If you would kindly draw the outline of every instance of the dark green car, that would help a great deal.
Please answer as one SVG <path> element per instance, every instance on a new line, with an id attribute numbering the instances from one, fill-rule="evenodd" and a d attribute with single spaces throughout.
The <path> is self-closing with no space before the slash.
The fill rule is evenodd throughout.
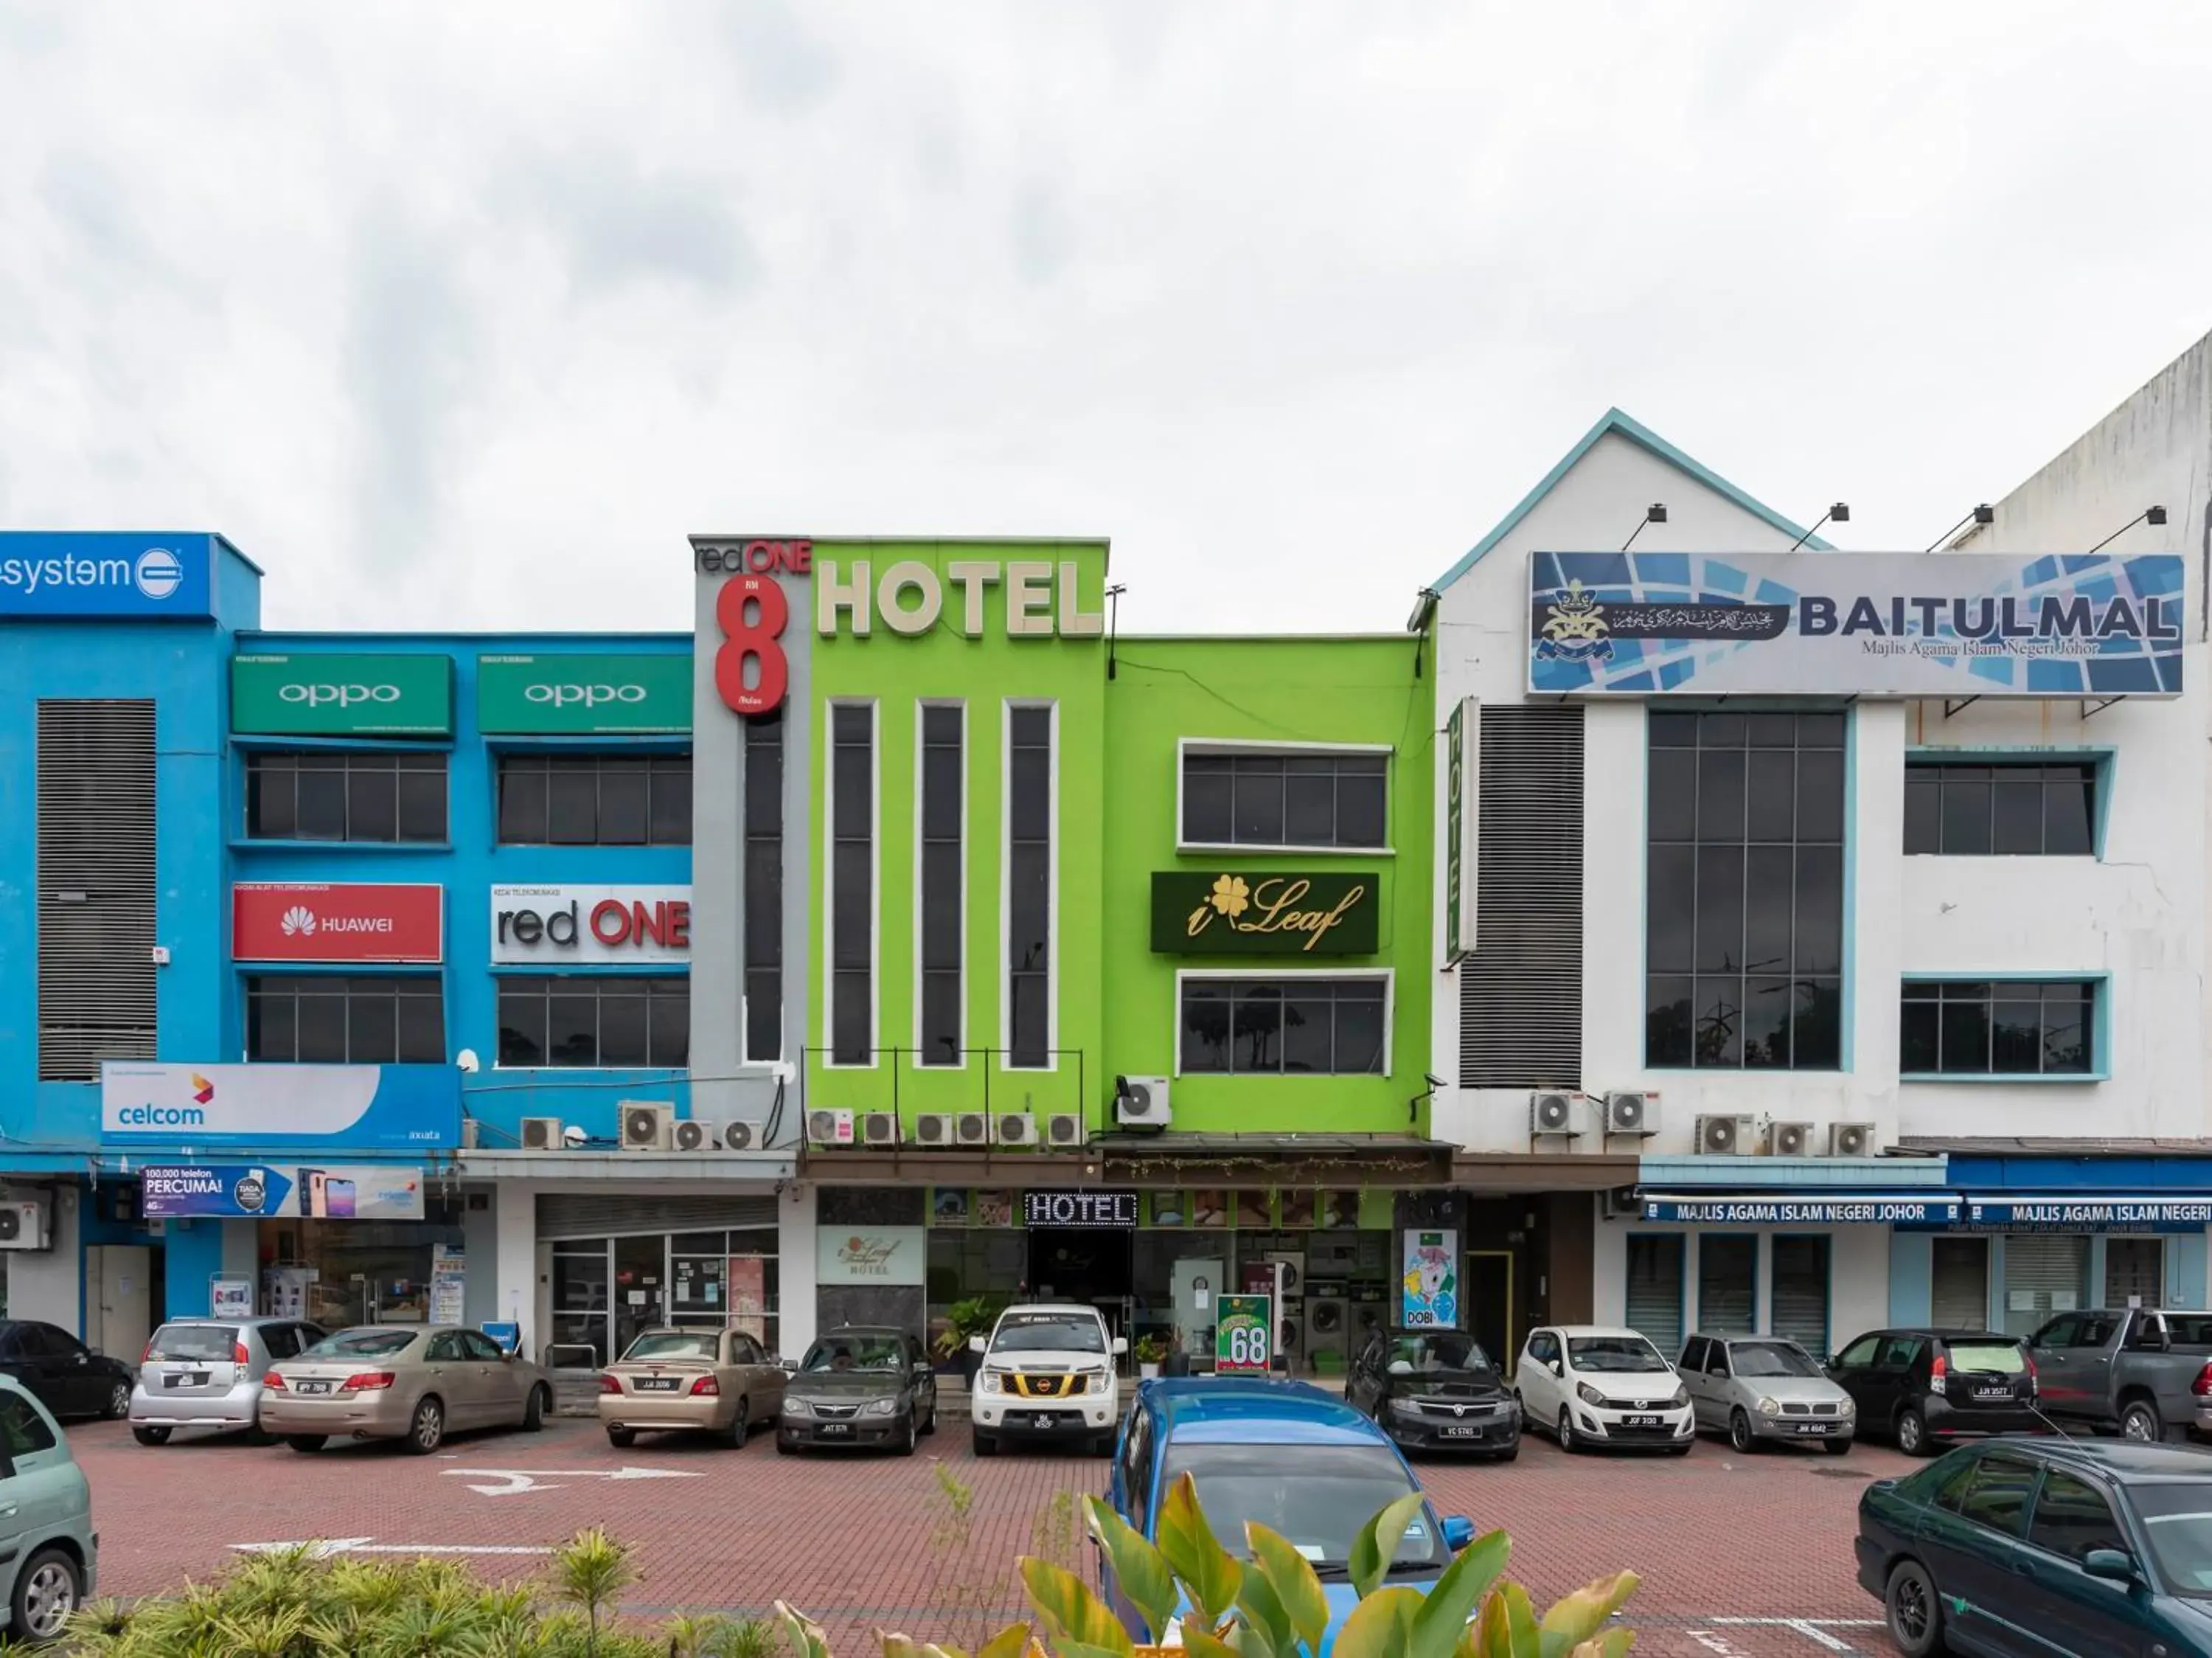
<path id="1" fill-rule="evenodd" d="M 2212 1658 L 2212 1454 L 2190 1448 L 2130 1442 L 2059 1439 L 1987 1442 L 1959 1448 L 1907 1478 L 1875 1482 L 1861 1498 L 1856 1554 L 1860 1584 L 1883 1601 L 1889 1635 L 1906 1658 L 1923 1658 L 1943 1647 L 1989 1658 L 2051 1658 L 2063 1653 L 2095 1658 Z"/>

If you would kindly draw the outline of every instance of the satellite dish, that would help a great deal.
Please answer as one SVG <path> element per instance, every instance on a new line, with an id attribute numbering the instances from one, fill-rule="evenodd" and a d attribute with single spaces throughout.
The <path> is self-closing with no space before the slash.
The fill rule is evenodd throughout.
<path id="1" fill-rule="evenodd" d="M 474 1049 L 464 1048 L 459 1051 L 456 1062 L 459 1069 L 465 1073 L 477 1073 L 480 1069 L 480 1059 Z"/>
<path id="2" fill-rule="evenodd" d="M 589 1136 L 580 1125 L 570 1125 L 564 1128 L 562 1136 L 565 1144 L 572 1148 L 583 1146 L 587 1143 Z"/>

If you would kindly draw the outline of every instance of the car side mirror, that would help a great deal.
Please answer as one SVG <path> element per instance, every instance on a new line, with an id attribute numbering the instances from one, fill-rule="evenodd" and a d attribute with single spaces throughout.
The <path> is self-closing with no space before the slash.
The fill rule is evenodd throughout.
<path id="1" fill-rule="evenodd" d="M 1441 1527 L 1443 1539 L 1448 1548 L 1455 1553 L 1468 1546 L 1474 1539 L 1474 1527 L 1471 1519 L 1462 1515 L 1448 1515 L 1442 1518 Z"/>
<path id="2" fill-rule="evenodd" d="M 911 1373 L 918 1376 L 927 1375 L 933 1374 L 933 1368 L 927 1359 L 920 1359 L 914 1362 Z"/>
<path id="3" fill-rule="evenodd" d="M 500 1356 L 502 1362 L 512 1365 L 516 1360 L 517 1356 L 516 1353 L 511 1350 L 502 1350 Z"/>
<path id="4" fill-rule="evenodd" d="M 794 1375 L 799 1372 L 799 1361 L 793 1358 L 781 1358 L 776 1361 L 780 1368 L 787 1375 Z"/>
<path id="5" fill-rule="evenodd" d="M 986 1338 L 980 1335 L 973 1335 L 969 1339 L 968 1345 L 969 1350 L 978 1355 L 984 1354 L 988 1350 L 988 1343 Z"/>
<path id="6" fill-rule="evenodd" d="M 1553 1359 L 1546 1362 L 1546 1367 L 1551 1374 L 1557 1377 L 1563 1375 L 1564 1370 L 1563 1361 Z"/>
<path id="7" fill-rule="evenodd" d="M 2133 1557 L 2124 1551 L 2105 1548 L 2088 1550 L 2083 1559 L 2083 1569 L 2089 1576 L 2110 1581 L 2132 1584 L 2139 1580 L 2139 1573 Z"/>
<path id="8" fill-rule="evenodd" d="M 1110 1340 L 1110 1352 L 1116 1356 L 1126 1356 L 1128 1351 L 1128 1343 L 1126 1337 L 1117 1335 Z"/>
<path id="9" fill-rule="evenodd" d="M 1408 1361 L 1399 1359 L 1392 1362 L 1389 1368 L 1389 1374 L 1395 1376 L 1410 1375 L 1413 1374 L 1413 1366 Z"/>

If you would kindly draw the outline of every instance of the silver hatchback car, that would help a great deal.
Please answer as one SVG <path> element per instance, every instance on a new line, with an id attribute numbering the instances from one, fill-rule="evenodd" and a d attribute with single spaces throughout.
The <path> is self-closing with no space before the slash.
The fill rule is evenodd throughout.
<path id="1" fill-rule="evenodd" d="M 295 1356 L 326 1335 L 319 1326 L 299 1320 L 261 1318 L 241 1320 L 188 1319 L 163 1323 L 149 1342 L 131 1398 L 127 1418 L 140 1445 L 162 1446 L 178 1428 L 198 1428 L 262 1436 L 258 1418 L 266 1374 L 271 1365 Z"/>
<path id="2" fill-rule="evenodd" d="M 1690 1395 L 1697 1427 L 1725 1432 L 1736 1452 L 1747 1454 L 1774 1442 L 1817 1443 L 1831 1455 L 1848 1453 L 1856 1433 L 1856 1407 L 1850 1395 L 1824 1374 L 1820 1364 L 1796 1344 L 1779 1337 L 1697 1334 L 1686 1341 L 1677 1368 Z"/>

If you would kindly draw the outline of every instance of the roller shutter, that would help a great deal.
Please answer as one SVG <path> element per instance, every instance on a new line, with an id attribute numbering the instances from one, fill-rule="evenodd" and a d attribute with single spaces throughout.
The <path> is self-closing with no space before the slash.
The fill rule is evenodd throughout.
<path id="1" fill-rule="evenodd" d="M 2054 1312 L 2085 1305 L 2090 1239 L 2083 1234 L 2013 1234 L 2003 1239 L 2004 1331 L 2017 1335 L 2029 1334 Z"/>
<path id="2" fill-rule="evenodd" d="M 1830 1351 L 1829 1320 L 1831 1246 L 1827 1236 L 1777 1237 L 1772 1243 L 1771 1266 L 1773 1280 L 1771 1327 L 1773 1334 L 1794 1342 L 1816 1358 L 1825 1358 Z"/>
<path id="3" fill-rule="evenodd" d="M 1663 1356 L 1680 1352 L 1683 1339 L 1682 1318 L 1684 1240 L 1680 1234 L 1640 1234 L 1627 1238 L 1626 1323 L 1652 1343 Z"/>
<path id="4" fill-rule="evenodd" d="M 776 1227 L 779 1216 L 773 1194 L 755 1197 L 712 1194 L 671 1197 L 641 1195 L 542 1193 L 537 1198 L 537 1227 L 540 1239 L 592 1238 L 617 1235 Z"/>
<path id="5" fill-rule="evenodd" d="M 1756 1288 L 1758 1240 L 1756 1235 L 1707 1233 L 1698 1239 L 1698 1289 L 1697 1322 L 1699 1330 L 1717 1334 L 1750 1334 L 1756 1329 Z"/>
<path id="6" fill-rule="evenodd" d="M 1972 1329 L 1983 1326 L 1989 1319 L 1988 1246 L 1985 1238 L 1937 1238 L 1933 1240 L 1931 1266 L 1931 1321 L 1938 1327 Z"/>

